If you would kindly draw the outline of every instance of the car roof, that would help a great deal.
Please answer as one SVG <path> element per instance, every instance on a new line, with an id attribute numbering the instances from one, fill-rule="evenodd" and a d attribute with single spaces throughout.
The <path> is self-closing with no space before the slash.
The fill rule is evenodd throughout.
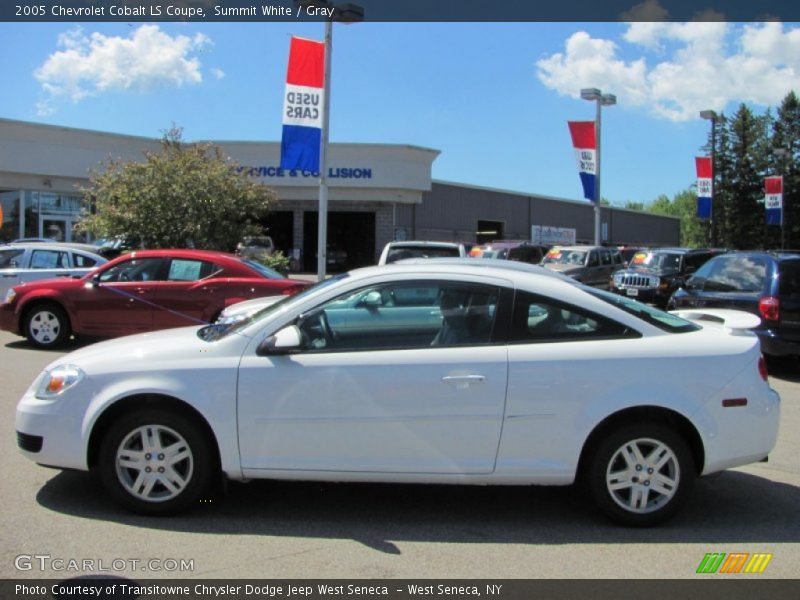
<path id="1" fill-rule="evenodd" d="M 432 246 L 437 247 L 453 247 L 453 248 L 463 245 L 458 242 L 425 241 L 417 241 L 411 240 L 409 241 L 392 241 L 387 244 L 388 247 L 397 247 L 401 246 L 414 247 L 428 247 Z"/>
<path id="2" fill-rule="evenodd" d="M 775 251 L 753 250 L 740 250 L 738 251 L 731 251 L 715 256 L 714 259 L 718 258 L 736 256 L 753 256 L 769 258 L 779 262 L 785 260 L 795 260 L 800 259 L 800 253 Z"/>
<path id="3" fill-rule="evenodd" d="M 567 246 L 563 245 L 557 245 L 553 246 L 552 250 L 577 250 L 581 251 L 598 250 L 609 250 L 615 252 L 619 250 L 615 247 L 606 246 L 584 245 L 571 245 Z"/>
<path id="4" fill-rule="evenodd" d="M 412 266 L 416 267 L 424 266 L 439 270 L 443 267 L 453 267 L 459 269 L 465 269 L 469 271 L 477 269 L 505 271 L 535 275 L 559 280 L 577 285 L 577 281 L 561 273 L 536 265 L 515 261 L 468 258 L 429 258 L 425 259 L 409 258 L 378 267 L 367 267 L 381 269 Z"/>
<path id="5" fill-rule="evenodd" d="M 90 250 L 73 246 L 69 243 L 62 243 L 27 242 L 23 243 L 15 243 L 0 245 L 0 249 L 6 249 L 13 248 L 25 249 L 29 248 L 37 250 L 45 250 L 62 251 L 69 250 L 83 254 L 89 255 L 105 262 L 107 259 Z"/>
<path id="6" fill-rule="evenodd" d="M 171 257 L 190 258 L 212 260 L 218 259 L 240 261 L 239 257 L 229 253 L 219 251 L 191 249 L 156 249 L 152 250 L 136 250 L 122 256 L 128 257 L 133 256 L 142 258 L 155 257 Z"/>

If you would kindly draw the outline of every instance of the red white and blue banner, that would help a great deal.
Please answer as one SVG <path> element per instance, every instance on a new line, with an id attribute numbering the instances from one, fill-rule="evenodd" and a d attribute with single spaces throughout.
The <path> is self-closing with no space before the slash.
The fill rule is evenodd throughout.
<path id="1" fill-rule="evenodd" d="M 697 189 L 697 209 L 696 214 L 699 219 L 712 219 L 713 178 L 713 167 L 711 157 L 696 157 Z"/>
<path id="2" fill-rule="evenodd" d="M 593 202 L 597 201 L 596 194 L 597 156 L 596 147 L 596 130 L 594 121 L 582 121 L 580 122 L 568 122 L 577 161 L 579 173 L 583 188 L 584 198 Z"/>
<path id="3" fill-rule="evenodd" d="M 319 173 L 320 166 L 321 133 L 323 124 L 324 68 L 325 43 L 296 37 L 292 37 L 291 42 L 283 111 L 283 125 L 280 169 L 299 170 Z"/>
<path id="4" fill-rule="evenodd" d="M 773 176 L 765 178 L 765 196 L 766 224 L 783 226 L 783 176 Z"/>

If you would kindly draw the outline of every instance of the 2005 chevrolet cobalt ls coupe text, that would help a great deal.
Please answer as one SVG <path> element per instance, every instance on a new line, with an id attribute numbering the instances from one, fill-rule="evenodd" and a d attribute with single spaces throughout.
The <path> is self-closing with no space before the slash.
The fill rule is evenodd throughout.
<path id="1" fill-rule="evenodd" d="M 430 483 L 567 485 L 583 479 L 599 507 L 615 521 L 633 525 L 651 525 L 672 517 L 687 500 L 695 477 L 764 459 L 776 443 L 780 398 L 769 386 L 757 338 L 745 329 L 757 323 L 755 316 L 731 311 L 686 312 L 685 318 L 579 284 L 542 268 L 516 263 L 443 259 L 367 268 L 335 277 L 237 322 L 142 334 L 89 346 L 55 361 L 41 373 L 17 406 L 16 429 L 23 454 L 42 465 L 96 471 L 113 498 L 133 511 L 152 514 L 173 512 L 193 506 L 223 474 L 234 481 L 253 478 Z"/>

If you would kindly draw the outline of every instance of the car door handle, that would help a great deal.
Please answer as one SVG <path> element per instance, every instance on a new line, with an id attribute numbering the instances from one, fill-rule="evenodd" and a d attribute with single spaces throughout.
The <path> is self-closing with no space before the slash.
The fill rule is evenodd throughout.
<path id="1" fill-rule="evenodd" d="M 466 389 L 472 384 L 485 382 L 486 377 L 482 375 L 459 375 L 457 376 L 446 376 L 442 377 L 442 382 L 456 385 L 457 389 Z"/>

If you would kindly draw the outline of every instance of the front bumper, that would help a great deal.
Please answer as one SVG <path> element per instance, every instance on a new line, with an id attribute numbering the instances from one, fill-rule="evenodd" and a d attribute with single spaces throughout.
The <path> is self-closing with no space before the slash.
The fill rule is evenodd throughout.
<path id="1" fill-rule="evenodd" d="M 78 397 L 71 397 L 68 393 L 54 401 L 37 399 L 34 395 L 37 380 L 19 402 L 16 411 L 15 425 L 20 451 L 25 457 L 39 464 L 66 469 L 88 470 L 86 446 L 83 429 L 84 402 Z"/>
<path id="2" fill-rule="evenodd" d="M 0 305 L 0 330 L 4 330 L 19 335 L 20 333 L 18 316 L 15 311 L 16 303 L 4 303 Z"/>

